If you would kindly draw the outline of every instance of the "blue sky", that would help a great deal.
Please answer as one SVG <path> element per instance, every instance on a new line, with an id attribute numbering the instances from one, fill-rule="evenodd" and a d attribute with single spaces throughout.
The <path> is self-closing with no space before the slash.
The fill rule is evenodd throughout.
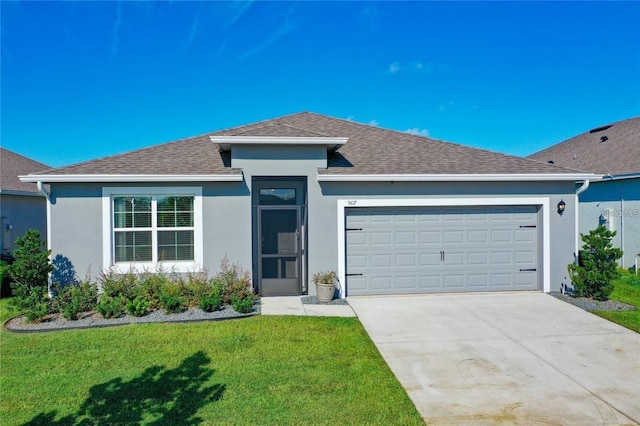
<path id="1" fill-rule="evenodd" d="M 640 115 L 640 2 L 182 2 L 1 2 L 1 146 L 56 167 L 301 111 L 310 111 L 515 155 L 526 155 L 600 125 Z"/>

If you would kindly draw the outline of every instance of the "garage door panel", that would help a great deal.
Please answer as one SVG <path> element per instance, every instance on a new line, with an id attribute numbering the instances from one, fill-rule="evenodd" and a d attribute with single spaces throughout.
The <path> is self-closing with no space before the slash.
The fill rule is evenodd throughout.
<path id="1" fill-rule="evenodd" d="M 458 274 L 448 274 L 444 276 L 444 286 L 445 290 L 448 289 L 464 289 L 464 275 Z"/>
<path id="2" fill-rule="evenodd" d="M 437 231 L 420 231 L 420 243 L 425 245 L 430 244 L 440 244 L 441 240 L 441 232 Z"/>
<path id="3" fill-rule="evenodd" d="M 437 208 L 357 209 L 347 209 L 347 274 L 363 274 L 347 278 L 347 294 L 397 294 L 476 291 L 530 290 L 538 288 L 538 210 L 536 206 L 504 207 Z M 529 268 L 533 271 L 519 271 Z"/>
<path id="4" fill-rule="evenodd" d="M 480 288 L 488 289 L 489 285 L 489 274 L 468 274 L 468 286 L 477 290 Z"/>
<path id="5" fill-rule="evenodd" d="M 489 264 L 489 258 L 488 253 L 484 252 L 470 252 L 472 253 L 468 253 L 468 259 L 467 264 L 470 266 L 485 266 Z"/>
<path id="6" fill-rule="evenodd" d="M 471 230 L 467 232 L 467 244 L 485 244 L 489 242 L 489 232 L 486 230 Z"/>
<path id="7" fill-rule="evenodd" d="M 403 231 L 399 232 L 395 232 L 395 238 L 396 244 L 401 245 L 415 245 L 417 241 L 417 238 L 416 231 Z"/>

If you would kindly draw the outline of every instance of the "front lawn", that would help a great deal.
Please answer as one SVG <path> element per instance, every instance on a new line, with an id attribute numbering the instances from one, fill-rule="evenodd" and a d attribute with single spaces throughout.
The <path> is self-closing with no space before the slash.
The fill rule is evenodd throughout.
<path id="1" fill-rule="evenodd" d="M 624 273 L 621 277 L 613 281 L 614 285 L 614 289 L 609 298 L 635 306 L 637 309 L 630 311 L 596 311 L 595 314 L 621 325 L 634 331 L 640 333 L 640 275 L 636 275 L 628 273 Z"/>
<path id="2" fill-rule="evenodd" d="M 0 333 L 0 423 L 4 426 L 23 424 L 62 425 L 93 424 L 100 425 L 169 424 L 173 425 L 212 424 L 423 424 L 420 416 L 356 318 L 300 317 L 278 317 L 256 316 L 249 319 L 199 323 L 130 325 L 110 328 L 27 334 Z M 7 309 L 8 299 L 0 300 L 0 318 L 3 323 L 14 313 Z"/>

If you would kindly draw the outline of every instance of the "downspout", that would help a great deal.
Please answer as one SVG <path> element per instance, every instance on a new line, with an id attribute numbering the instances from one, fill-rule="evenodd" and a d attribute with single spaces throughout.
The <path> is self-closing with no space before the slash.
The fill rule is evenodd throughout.
<path id="1" fill-rule="evenodd" d="M 51 203 L 50 197 L 50 193 L 45 189 L 42 181 L 37 181 L 36 184 L 39 191 L 45 198 L 47 203 L 46 204 L 47 209 L 46 216 L 47 248 L 49 250 L 51 250 L 51 233 L 50 210 Z M 48 287 L 48 294 L 49 298 L 53 298 L 53 294 L 51 290 L 51 282 L 49 282 Z M 51 255 L 49 260 L 51 261 Z"/>
<path id="2" fill-rule="evenodd" d="M 45 189 L 42 181 L 37 181 L 36 184 L 37 184 L 37 188 L 42 195 L 46 198 L 47 202 L 50 202 L 50 193 Z"/>
<path id="3" fill-rule="evenodd" d="M 579 249 L 579 195 L 585 191 L 589 188 L 590 183 L 589 179 L 585 179 L 581 186 L 576 190 L 575 195 L 575 262 L 578 263 Z"/>

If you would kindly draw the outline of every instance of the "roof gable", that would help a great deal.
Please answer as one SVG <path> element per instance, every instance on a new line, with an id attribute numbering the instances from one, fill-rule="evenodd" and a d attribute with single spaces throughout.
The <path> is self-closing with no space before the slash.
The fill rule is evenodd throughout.
<path id="1" fill-rule="evenodd" d="M 338 175 L 448 175 L 519 174 L 575 174 L 575 171 L 539 162 L 406 133 L 313 113 L 303 112 L 168 143 L 109 157 L 47 171 L 42 175 L 89 175 L 108 174 L 131 175 L 193 175 L 242 174 L 241 170 L 231 168 L 228 152 L 220 152 L 219 147 L 210 140 L 209 136 L 262 136 L 299 138 L 310 137 L 348 138 L 348 143 L 328 155 L 328 168 L 319 171 L 320 174 Z"/>
<path id="2" fill-rule="evenodd" d="M 637 117 L 598 127 L 531 155 L 527 158 L 545 162 L 552 161 L 557 165 L 583 171 L 601 174 L 618 175 L 635 174 L 640 173 L 640 117 Z"/>

